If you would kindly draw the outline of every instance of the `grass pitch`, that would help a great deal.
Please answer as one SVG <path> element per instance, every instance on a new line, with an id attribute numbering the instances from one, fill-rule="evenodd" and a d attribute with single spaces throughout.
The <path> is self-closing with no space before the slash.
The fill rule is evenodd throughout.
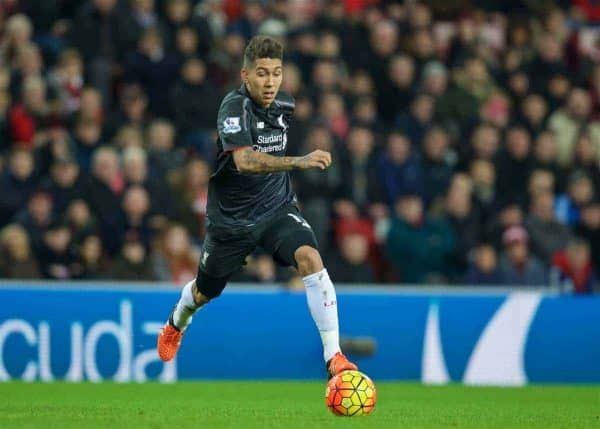
<path id="1" fill-rule="evenodd" d="M 106 428 L 231 429 L 267 429 L 271 428 L 294 429 L 344 428 L 403 429 L 428 429 L 441 428 L 472 429 L 554 428 L 577 429 L 600 429 L 600 387 L 538 386 L 523 388 L 473 388 L 460 386 L 430 387 L 400 383 L 377 383 L 378 403 L 371 416 L 350 418 L 333 416 L 325 407 L 323 396 L 326 382 L 187 382 L 171 385 L 147 384 L 44 384 L 0 383 L 0 429 L 25 428 L 61 429 L 82 428 Z"/>

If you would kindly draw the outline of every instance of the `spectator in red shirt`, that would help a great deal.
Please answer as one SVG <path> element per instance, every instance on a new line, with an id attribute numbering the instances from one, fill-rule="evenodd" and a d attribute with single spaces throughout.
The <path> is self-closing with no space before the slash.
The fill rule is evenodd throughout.
<path id="1" fill-rule="evenodd" d="M 600 5 L 597 1 L 591 0 L 574 0 L 573 2 L 578 9 L 584 14 L 587 19 L 593 22 L 600 22 Z"/>
<path id="2" fill-rule="evenodd" d="M 561 282 L 571 282 L 574 293 L 581 294 L 587 294 L 599 289 L 598 279 L 592 265 L 590 247 L 588 243 L 580 238 L 576 238 L 569 242 L 565 250 L 560 251 L 555 254 L 553 260 L 553 267 L 557 269 L 560 275 Z"/>
<path id="3" fill-rule="evenodd" d="M 26 148 L 33 149 L 35 145 L 45 139 L 44 126 L 49 125 L 51 120 L 51 109 L 46 100 L 46 84 L 39 76 L 28 76 L 23 83 L 22 94 L 23 99 L 21 104 L 16 104 L 11 110 L 9 114 L 9 125 L 11 138 Z"/>
<path id="4" fill-rule="evenodd" d="M 153 256 L 153 265 L 155 274 L 160 280 L 171 281 L 174 283 L 179 284 L 189 281 L 195 277 L 197 270 L 198 260 L 198 256 L 192 247 L 189 234 L 185 227 L 179 224 L 174 223 L 167 226 L 159 239 L 159 245 L 157 251 Z"/>

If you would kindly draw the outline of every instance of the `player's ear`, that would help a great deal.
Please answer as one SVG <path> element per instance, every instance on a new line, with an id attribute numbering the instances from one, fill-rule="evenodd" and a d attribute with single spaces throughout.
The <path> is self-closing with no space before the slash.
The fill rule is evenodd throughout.
<path id="1" fill-rule="evenodd" d="M 240 73 L 242 81 L 244 84 L 248 84 L 248 72 L 246 68 L 242 68 Z"/>

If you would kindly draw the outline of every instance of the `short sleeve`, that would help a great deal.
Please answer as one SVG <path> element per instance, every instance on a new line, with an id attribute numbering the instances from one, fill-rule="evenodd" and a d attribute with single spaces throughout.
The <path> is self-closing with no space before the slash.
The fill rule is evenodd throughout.
<path id="1" fill-rule="evenodd" d="M 250 130 L 249 115 L 246 109 L 248 101 L 247 97 L 234 97 L 224 100 L 219 111 L 217 122 L 218 135 L 223 147 L 223 151 L 231 151 L 243 147 L 252 146 L 252 140 Z"/>

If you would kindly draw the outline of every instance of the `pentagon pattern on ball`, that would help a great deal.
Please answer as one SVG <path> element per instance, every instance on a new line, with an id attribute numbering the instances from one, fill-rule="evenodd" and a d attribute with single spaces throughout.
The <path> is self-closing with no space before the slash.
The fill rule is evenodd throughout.
<path id="1" fill-rule="evenodd" d="M 358 371 L 346 371 L 330 379 L 326 389 L 325 400 L 328 407 L 335 415 L 351 416 L 368 415 L 374 408 L 376 400 L 376 393 L 374 384 L 367 376 Z"/>

